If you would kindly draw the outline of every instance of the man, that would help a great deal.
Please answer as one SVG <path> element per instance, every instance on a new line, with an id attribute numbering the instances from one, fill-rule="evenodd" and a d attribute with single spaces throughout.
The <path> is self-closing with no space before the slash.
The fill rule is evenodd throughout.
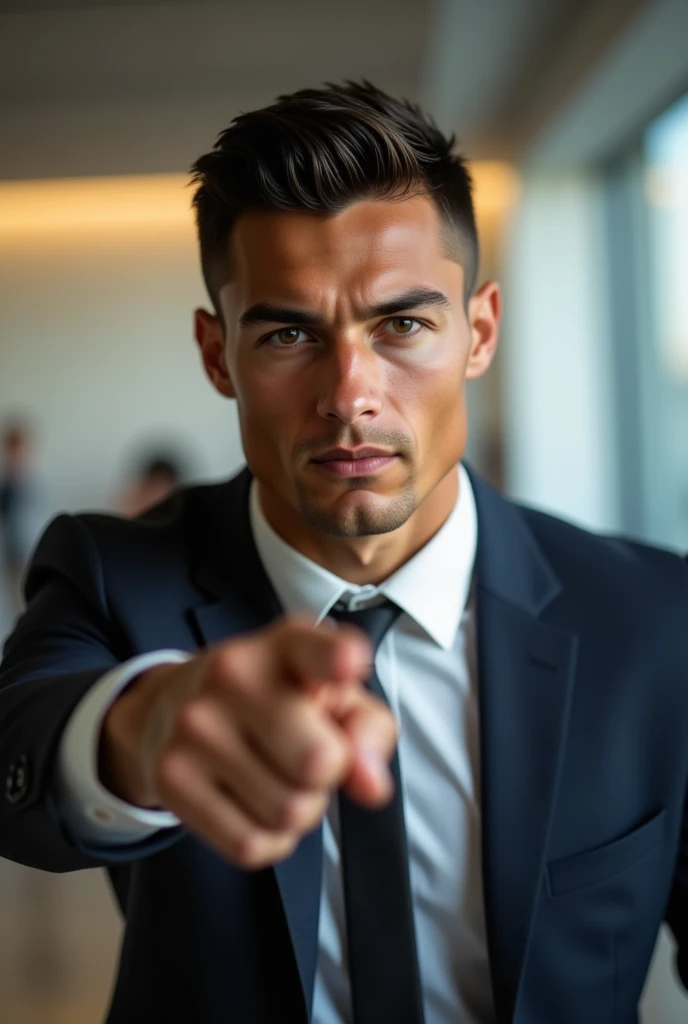
<path id="1" fill-rule="evenodd" d="M 248 469 L 226 485 L 190 488 L 133 523 L 100 516 L 61 517 L 46 531 L 27 580 L 28 608 L 7 646 L 1 681 L 2 759 L 6 775 L 0 854 L 51 871 L 106 865 L 127 922 L 110 1021 L 278 1022 L 590 1024 L 633 1021 L 660 923 L 667 918 L 679 944 L 679 966 L 688 980 L 688 826 L 684 808 L 688 763 L 688 574 L 681 558 L 641 545 L 598 537 L 506 501 L 461 464 L 466 438 L 465 382 L 486 372 L 496 348 L 500 303 L 494 282 L 476 288 L 477 247 L 468 173 L 449 142 L 416 109 L 363 84 L 304 91 L 238 118 L 194 168 L 202 268 L 215 311 L 196 313 L 196 338 L 207 374 L 218 392 L 237 401 Z"/>
<path id="2" fill-rule="evenodd" d="M 130 477 L 115 500 L 114 509 L 123 516 L 136 517 L 155 505 L 160 503 L 174 491 L 182 482 L 183 472 L 180 460 L 176 454 L 154 451 L 139 460 Z"/>
<path id="3" fill-rule="evenodd" d="M 3 426 L 0 439 L 0 574 L 6 587 L 6 597 L 13 614 L 21 608 L 21 577 L 33 546 L 46 519 L 41 519 L 40 496 L 34 470 L 35 443 L 31 424 L 20 419 L 13 419 Z"/>

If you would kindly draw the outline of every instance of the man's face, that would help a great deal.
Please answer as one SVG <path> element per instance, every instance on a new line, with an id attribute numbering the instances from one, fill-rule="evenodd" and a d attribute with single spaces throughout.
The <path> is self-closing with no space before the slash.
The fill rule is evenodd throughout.
<path id="1" fill-rule="evenodd" d="M 478 314 L 489 306 L 493 338 L 475 313 L 471 324 L 463 303 L 463 267 L 446 252 L 446 234 L 433 201 L 423 195 L 400 201 L 362 201 L 331 217 L 305 212 L 254 211 L 244 214 L 233 228 L 230 246 L 231 277 L 220 293 L 225 329 L 221 357 L 210 373 L 217 387 L 237 400 L 244 449 L 248 464 L 269 499 L 326 535 L 357 537 L 397 530 L 428 500 L 461 458 L 466 444 L 465 378 L 485 372 L 495 346 L 498 302 L 493 293 L 470 300 Z M 378 449 L 367 457 L 364 448 Z"/>

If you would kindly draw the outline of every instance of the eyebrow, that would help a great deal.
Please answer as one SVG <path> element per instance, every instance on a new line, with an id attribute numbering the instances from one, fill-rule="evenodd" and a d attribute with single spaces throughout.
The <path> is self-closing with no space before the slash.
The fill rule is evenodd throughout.
<path id="1" fill-rule="evenodd" d="M 366 320 L 381 316 L 391 316 L 414 308 L 433 306 L 439 308 L 449 308 L 451 304 L 446 295 L 439 291 L 423 288 L 416 288 L 360 311 L 359 319 Z M 246 310 L 240 317 L 238 322 L 240 327 L 244 328 L 252 325 L 277 323 L 312 326 L 322 323 L 321 316 L 310 311 L 268 303 L 257 303 Z"/>

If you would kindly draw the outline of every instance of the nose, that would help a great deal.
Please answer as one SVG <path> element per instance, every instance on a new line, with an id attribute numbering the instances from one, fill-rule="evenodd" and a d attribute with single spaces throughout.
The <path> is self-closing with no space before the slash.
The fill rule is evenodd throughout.
<path id="1" fill-rule="evenodd" d="M 374 418 L 382 409 L 382 391 L 381 370 L 378 356 L 364 344 L 348 341 L 333 345 L 328 353 L 326 365 L 321 364 L 319 368 L 319 386 L 320 390 L 317 408 L 319 415 L 327 419 L 335 419 L 350 426 L 361 418 Z"/>

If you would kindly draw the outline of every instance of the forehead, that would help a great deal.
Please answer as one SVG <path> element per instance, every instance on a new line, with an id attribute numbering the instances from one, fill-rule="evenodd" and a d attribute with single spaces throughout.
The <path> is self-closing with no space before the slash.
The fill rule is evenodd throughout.
<path id="1" fill-rule="evenodd" d="M 332 216 L 305 211 L 256 210 L 245 213 L 235 223 L 230 242 L 230 278 L 226 287 L 231 298 L 244 303 L 268 290 L 304 294 L 336 282 L 339 287 L 367 290 L 375 285 L 428 284 L 448 275 L 462 277 L 461 267 L 447 254 L 445 230 L 434 202 L 424 195 L 398 201 L 379 200 L 361 201 Z"/>

